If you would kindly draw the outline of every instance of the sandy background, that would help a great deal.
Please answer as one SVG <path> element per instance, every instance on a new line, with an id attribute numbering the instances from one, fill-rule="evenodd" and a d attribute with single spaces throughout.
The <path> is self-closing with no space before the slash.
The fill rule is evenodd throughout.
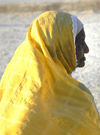
<path id="1" fill-rule="evenodd" d="M 20 2 L 17 2 L 17 0 L 13 0 L 13 3 L 12 0 L 8 0 L 6 1 L 8 2 L 4 2 L 7 0 L 4 0 L 0 3 L 0 13 L 13 13 L 17 12 L 18 13 L 33 12 L 41 11 L 54 10 L 65 10 L 69 11 L 76 10 L 80 11 L 87 10 L 99 10 L 100 8 L 100 0 L 30 0 L 30 2 L 27 0 L 20 0 Z M 42 2 L 39 2 L 40 1 Z"/>
<path id="2" fill-rule="evenodd" d="M 62 10 L 67 11 L 76 15 L 77 15 L 84 24 L 85 29 L 86 33 L 86 41 L 88 45 L 90 50 L 89 54 L 86 55 L 87 60 L 86 61 L 86 65 L 85 67 L 80 69 L 78 68 L 72 75 L 73 77 L 82 82 L 88 87 L 94 96 L 97 107 L 100 114 L 100 0 L 86 0 L 88 1 L 80 0 L 75 0 L 73 3 L 72 0 L 69 2 L 55 2 L 53 3 L 49 1 L 50 2 L 45 2 L 39 3 L 41 2 L 33 3 L 15 3 L 9 3 L 11 2 L 5 3 L 0 3 L 0 79 L 6 67 L 13 55 L 17 47 L 22 43 L 25 38 L 27 29 L 31 23 L 38 15 L 47 10 Z"/>

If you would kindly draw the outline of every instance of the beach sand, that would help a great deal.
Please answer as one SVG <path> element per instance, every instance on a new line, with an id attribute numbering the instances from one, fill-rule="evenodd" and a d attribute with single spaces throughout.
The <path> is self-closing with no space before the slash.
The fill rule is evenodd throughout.
<path id="1" fill-rule="evenodd" d="M 79 17 L 82 22 L 83 22 L 86 33 L 86 41 L 90 49 L 89 54 L 86 55 L 86 64 L 84 68 L 78 68 L 73 72 L 72 76 L 83 83 L 89 88 L 93 95 L 98 109 L 100 114 L 100 10 L 98 7 L 97 9 L 93 8 L 86 8 L 83 10 L 73 10 L 71 9 L 67 10 L 65 7 L 65 5 L 59 5 L 59 7 L 56 7 L 58 6 L 52 8 L 54 11 L 54 9 L 68 11 L 74 14 Z M 12 57 L 13 56 L 16 49 L 24 40 L 29 26 L 36 17 L 43 12 L 45 11 L 41 9 L 29 11 L 28 7 L 27 6 L 27 11 L 23 12 L 22 11 L 18 12 L 17 10 L 13 12 L 9 10 L 9 12 L 5 11 L 4 12 L 0 10 L 0 78 L 1 78 L 6 67 Z M 47 4 L 46 7 L 48 7 Z M 49 9 L 50 11 L 50 6 Z"/>

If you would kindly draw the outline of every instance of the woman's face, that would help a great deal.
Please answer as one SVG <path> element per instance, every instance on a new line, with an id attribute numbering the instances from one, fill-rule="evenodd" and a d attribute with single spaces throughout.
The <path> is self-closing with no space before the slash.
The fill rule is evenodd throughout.
<path id="1" fill-rule="evenodd" d="M 76 42 L 75 40 L 76 47 L 76 51 L 77 63 L 77 67 L 83 67 L 85 65 L 85 61 L 86 59 L 84 55 L 84 54 L 89 52 L 89 49 L 85 41 L 85 33 L 83 28 L 76 37 Z"/>

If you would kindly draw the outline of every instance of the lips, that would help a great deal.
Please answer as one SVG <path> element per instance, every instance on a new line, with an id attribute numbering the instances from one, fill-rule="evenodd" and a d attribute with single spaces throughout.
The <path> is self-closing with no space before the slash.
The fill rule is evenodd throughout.
<path id="1" fill-rule="evenodd" d="M 86 59 L 87 58 L 83 56 L 80 60 L 80 63 L 83 63 Z"/>
<path id="2" fill-rule="evenodd" d="M 78 62 L 77 60 L 77 67 L 83 67 L 85 64 L 85 62 L 84 62 L 86 59 L 87 58 L 83 56 Z"/>

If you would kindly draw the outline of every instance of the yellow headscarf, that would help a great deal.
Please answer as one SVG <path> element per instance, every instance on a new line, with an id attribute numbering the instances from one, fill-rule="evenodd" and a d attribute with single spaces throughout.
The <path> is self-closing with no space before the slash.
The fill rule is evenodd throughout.
<path id="1" fill-rule="evenodd" d="M 98 113 L 94 103 L 93 97 L 87 88 L 82 84 L 71 77 L 70 75 L 75 68 L 75 48 L 73 36 L 73 27 L 71 15 L 64 12 L 60 12 L 50 11 L 41 15 L 35 20 L 32 23 L 27 33 L 26 40 L 19 46 L 14 55 L 11 61 L 8 65 L 2 78 L 0 85 L 0 135 L 100 135 L 100 122 Z"/>

